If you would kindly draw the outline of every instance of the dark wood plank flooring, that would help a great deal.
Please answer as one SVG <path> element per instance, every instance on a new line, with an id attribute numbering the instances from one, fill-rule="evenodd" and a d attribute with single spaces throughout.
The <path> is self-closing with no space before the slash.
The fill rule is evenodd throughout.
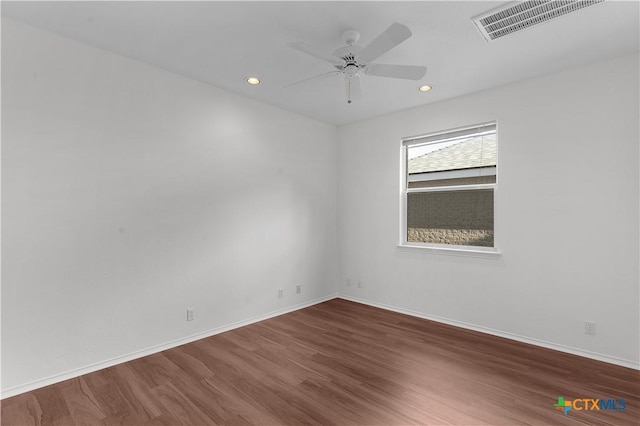
<path id="1" fill-rule="evenodd" d="M 294 424 L 381 425 L 404 424 L 470 424 L 640 425 L 640 372 L 633 370 L 383 310 L 339 299 L 321 304 L 10 398 L 2 401 L 2 425 L 121 425 Z M 626 410 L 570 411 L 565 415 L 553 407 L 560 395 L 569 400 L 581 398 L 624 398 Z"/>

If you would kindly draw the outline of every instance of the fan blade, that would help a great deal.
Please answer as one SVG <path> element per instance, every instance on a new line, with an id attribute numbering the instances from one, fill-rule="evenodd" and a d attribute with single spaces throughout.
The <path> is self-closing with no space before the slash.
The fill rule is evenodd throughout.
<path id="1" fill-rule="evenodd" d="M 413 80 L 419 80 L 423 78 L 426 73 L 427 69 L 425 66 L 399 65 L 371 64 L 365 68 L 366 75 Z"/>
<path id="2" fill-rule="evenodd" d="M 338 71 L 329 71 L 331 72 L 324 73 L 308 78 L 283 86 L 283 88 L 286 88 L 305 83 L 317 80 L 320 80 L 329 76 L 339 74 L 342 72 Z"/>
<path id="3" fill-rule="evenodd" d="M 347 103 L 351 104 L 352 100 L 357 100 L 361 98 L 361 93 L 360 80 L 356 74 L 350 77 L 345 75 L 345 87 L 347 99 Z"/>
<path id="4" fill-rule="evenodd" d="M 371 42 L 358 53 L 358 59 L 362 62 L 367 63 L 373 61 L 385 53 L 409 38 L 412 34 L 408 27 L 398 23 L 394 23 L 386 30 Z"/>
<path id="5" fill-rule="evenodd" d="M 339 59 L 335 57 L 316 52 L 313 48 L 303 43 L 288 43 L 289 47 L 314 57 L 330 63 L 334 65 L 340 65 L 341 63 Z"/>

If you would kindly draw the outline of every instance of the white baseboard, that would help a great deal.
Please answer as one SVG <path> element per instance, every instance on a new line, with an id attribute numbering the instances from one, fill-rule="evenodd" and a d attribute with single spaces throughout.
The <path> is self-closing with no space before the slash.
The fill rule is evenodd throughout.
<path id="1" fill-rule="evenodd" d="M 637 370 L 640 370 L 640 364 L 637 362 L 575 348 L 563 345 L 540 340 L 476 325 L 472 324 L 431 315 L 427 315 L 422 313 L 393 306 L 356 297 L 339 294 L 337 297 L 343 299 L 387 310 L 454 326 L 484 333 L 537 346 L 604 362 Z"/>
<path id="2" fill-rule="evenodd" d="M 640 370 L 640 365 L 636 362 L 535 339 L 471 324 L 430 315 L 364 299 L 340 294 L 334 294 L 248 319 L 212 329 L 179 339 L 100 362 L 18 386 L 0 390 L 0 400 L 66 380 L 166 350 L 198 340 L 268 319 L 321 303 L 332 299 L 339 298 L 391 311 L 488 334 L 588 358 L 633 369 Z"/>
<path id="3" fill-rule="evenodd" d="M 0 399 L 7 398 L 66 380 L 139 358 L 153 354 L 195 341 L 238 328 L 295 311 L 327 301 L 337 298 L 336 293 L 331 295 L 279 310 L 274 311 L 245 320 L 212 329 L 145 349 L 144 349 L 96 363 L 25 384 L 0 390 Z"/>

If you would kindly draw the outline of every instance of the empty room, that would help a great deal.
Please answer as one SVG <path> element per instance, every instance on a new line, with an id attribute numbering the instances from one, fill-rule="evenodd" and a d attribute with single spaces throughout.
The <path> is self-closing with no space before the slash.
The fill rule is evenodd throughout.
<path id="1" fill-rule="evenodd" d="M 279 1 L 1 1 L 1 425 L 409 425 L 640 425 L 640 5 L 638 1 L 568 0 L 564 1 Z"/>

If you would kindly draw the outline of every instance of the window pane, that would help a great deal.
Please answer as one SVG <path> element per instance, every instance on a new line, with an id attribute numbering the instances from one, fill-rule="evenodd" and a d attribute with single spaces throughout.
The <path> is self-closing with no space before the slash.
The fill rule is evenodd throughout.
<path id="1" fill-rule="evenodd" d="M 407 194 L 407 241 L 444 244 L 494 247 L 494 192 L 491 188 L 481 190 L 469 190 L 414 193 Z"/>
<path id="2" fill-rule="evenodd" d="M 407 147 L 407 184 L 408 188 L 474 184 L 487 183 L 495 183 L 497 161 L 496 148 L 496 136 L 494 132 L 486 134 L 466 136 L 462 138 L 446 139 L 442 141 L 411 145 Z"/>

